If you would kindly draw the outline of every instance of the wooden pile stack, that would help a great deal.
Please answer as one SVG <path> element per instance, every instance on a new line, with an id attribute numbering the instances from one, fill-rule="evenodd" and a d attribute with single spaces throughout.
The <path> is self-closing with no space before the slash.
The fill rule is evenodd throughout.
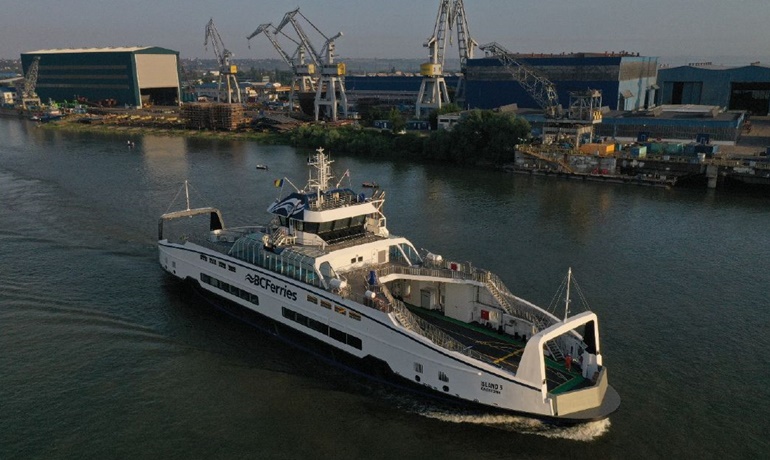
<path id="1" fill-rule="evenodd" d="M 212 104 L 208 103 L 186 103 L 181 106 L 180 115 L 187 129 L 206 129 L 210 127 L 210 108 Z"/>
<path id="2" fill-rule="evenodd" d="M 243 125 L 245 120 L 244 107 L 236 104 L 191 103 L 182 104 L 181 111 L 181 116 L 187 129 L 210 129 L 233 130 Z"/>
<path id="3" fill-rule="evenodd" d="M 232 130 L 236 129 L 244 123 L 244 107 L 237 104 L 214 104 L 210 109 L 211 126 L 213 129 Z"/>

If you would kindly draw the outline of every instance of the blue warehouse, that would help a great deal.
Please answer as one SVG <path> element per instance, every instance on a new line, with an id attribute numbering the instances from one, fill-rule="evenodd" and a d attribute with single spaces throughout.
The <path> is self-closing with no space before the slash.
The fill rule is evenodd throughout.
<path id="1" fill-rule="evenodd" d="M 736 67 L 716 66 L 709 63 L 703 63 L 669 68 L 660 68 L 658 78 L 661 86 L 660 99 L 661 104 L 688 104 L 717 106 L 730 110 L 742 110 L 757 115 L 767 115 L 770 108 L 770 67 L 756 63 L 748 66 Z"/>
<path id="2" fill-rule="evenodd" d="M 634 110 L 645 109 L 655 104 L 657 88 L 657 58 L 625 53 L 575 53 L 558 55 L 548 54 L 516 54 L 510 56 L 518 61 L 533 68 L 553 83 L 563 107 L 568 107 L 570 92 L 590 89 L 602 91 L 603 104 L 614 110 Z M 536 102 L 513 77 L 510 71 L 495 57 L 467 60 L 466 107 L 488 109 L 514 103 L 523 108 L 539 108 Z"/>

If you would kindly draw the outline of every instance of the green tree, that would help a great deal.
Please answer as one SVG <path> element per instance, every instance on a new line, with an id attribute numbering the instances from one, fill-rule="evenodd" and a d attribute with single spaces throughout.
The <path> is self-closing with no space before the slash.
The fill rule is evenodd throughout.
<path id="1" fill-rule="evenodd" d="M 406 125 L 406 121 L 405 118 L 401 112 L 394 107 L 389 113 L 388 118 L 391 124 L 393 134 L 394 133 L 398 133 L 405 129 Z"/>

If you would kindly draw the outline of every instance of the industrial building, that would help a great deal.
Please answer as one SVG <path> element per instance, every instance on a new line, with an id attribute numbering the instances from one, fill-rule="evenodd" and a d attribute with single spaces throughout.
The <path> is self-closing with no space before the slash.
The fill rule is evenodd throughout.
<path id="1" fill-rule="evenodd" d="M 180 87 L 178 67 L 178 52 L 158 47 L 124 47 L 114 48 L 52 49 L 27 52 L 21 55 L 22 67 L 25 76 L 36 75 L 35 90 L 42 101 L 52 100 L 57 101 L 84 99 L 90 102 L 121 106 L 174 105 L 179 103 Z"/>
<path id="2" fill-rule="evenodd" d="M 740 110 L 747 111 L 755 115 L 767 115 L 770 108 L 770 66 L 755 63 L 747 66 L 736 67 L 716 66 L 709 63 L 700 63 L 683 66 L 659 69 L 658 80 L 661 87 L 660 96 L 660 104 L 689 104 L 718 106 L 730 110 Z"/>
<path id="3" fill-rule="evenodd" d="M 551 54 L 516 54 L 511 56 L 517 61 L 527 65 L 552 82 L 558 94 L 559 102 L 566 108 L 569 103 L 569 93 L 589 89 L 602 91 L 603 104 L 613 110 L 638 110 L 653 106 L 657 96 L 657 58 L 622 53 L 579 53 L 555 55 Z M 510 69 L 505 67 L 496 56 L 477 59 L 468 59 L 466 66 L 466 107 L 471 108 L 491 109 L 504 105 L 515 103 L 522 108 L 539 108 L 538 104 L 514 77 Z"/>

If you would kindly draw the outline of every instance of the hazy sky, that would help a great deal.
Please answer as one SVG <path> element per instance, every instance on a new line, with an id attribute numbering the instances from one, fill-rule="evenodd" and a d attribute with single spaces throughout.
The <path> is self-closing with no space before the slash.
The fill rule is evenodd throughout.
<path id="1" fill-rule="evenodd" d="M 428 57 L 422 42 L 431 35 L 439 0 L 273 0 L 267 1 L 219 0 L 11 0 L 4 3 L 0 17 L 0 58 L 18 58 L 20 53 L 39 49 L 58 48 L 151 45 L 180 51 L 182 58 L 214 57 L 212 48 L 204 49 L 205 24 L 212 17 L 227 48 L 238 58 L 274 58 L 278 55 L 264 36 L 254 37 L 250 50 L 246 38 L 261 22 L 279 23 L 284 13 L 297 7 L 328 36 L 342 30 L 344 36 L 336 41 L 340 58 L 417 58 Z M 596 52 L 625 50 L 663 58 L 677 56 L 719 60 L 729 56 L 737 57 L 740 64 L 770 56 L 770 0 L 464 0 L 471 35 L 481 44 L 496 40 L 512 51 L 554 53 L 587 51 Z M 321 38 L 306 26 L 306 31 L 321 49 Z M 447 56 L 456 57 L 456 45 L 449 49 Z"/>

